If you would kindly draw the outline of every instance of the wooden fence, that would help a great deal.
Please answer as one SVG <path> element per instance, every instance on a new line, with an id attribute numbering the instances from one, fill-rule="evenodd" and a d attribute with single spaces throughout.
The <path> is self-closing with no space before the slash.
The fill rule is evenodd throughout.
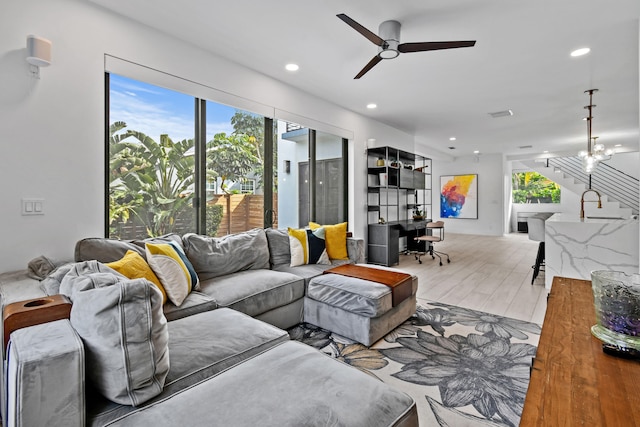
<path id="1" fill-rule="evenodd" d="M 216 237 L 220 237 L 231 234 L 237 233 L 255 228 L 264 228 L 264 196 L 252 194 L 233 194 L 229 195 L 224 194 L 220 195 L 214 195 L 212 200 L 207 204 L 217 204 L 223 206 L 222 218 L 217 231 Z M 120 223 L 116 224 L 112 237 L 118 238 L 123 240 L 138 239 L 147 237 L 145 226 L 130 220 L 128 223 Z M 183 234 L 189 232 L 193 232 L 195 228 L 191 219 L 185 220 L 181 220 L 177 219 L 173 232 L 179 234 Z M 277 195 L 274 195 L 274 206 L 277 206 Z M 275 222 L 272 227 L 277 228 L 277 222 Z"/>
<path id="2" fill-rule="evenodd" d="M 209 204 L 214 204 L 221 205 L 223 209 L 222 219 L 218 228 L 217 237 L 242 232 L 254 228 L 264 228 L 264 199 L 263 195 L 246 194 L 232 194 L 230 195 L 215 195 Z M 277 196 L 274 194 L 274 205 L 277 205 Z M 277 228 L 277 221 L 272 227 Z"/>

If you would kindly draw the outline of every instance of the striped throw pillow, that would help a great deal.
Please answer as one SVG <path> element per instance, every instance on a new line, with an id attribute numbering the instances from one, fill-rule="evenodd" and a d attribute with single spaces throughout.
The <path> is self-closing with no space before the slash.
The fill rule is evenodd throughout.
<path id="1" fill-rule="evenodd" d="M 191 291 L 199 288 L 199 280 L 194 268 L 182 250 L 177 245 L 171 243 L 146 243 L 146 254 L 148 263 L 161 282 L 166 292 L 168 299 L 178 307 L 182 304 Z"/>

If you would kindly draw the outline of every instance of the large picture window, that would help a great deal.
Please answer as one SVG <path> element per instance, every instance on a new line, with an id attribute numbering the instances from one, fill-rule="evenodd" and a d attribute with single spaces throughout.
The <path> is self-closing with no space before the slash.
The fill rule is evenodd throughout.
<path id="1" fill-rule="evenodd" d="M 295 156 L 290 147 L 281 146 L 280 128 L 271 118 L 188 94 L 114 73 L 109 71 L 106 75 L 107 147 L 107 195 L 106 236 L 120 239 L 138 239 L 172 233 L 182 234 L 189 232 L 218 236 L 245 231 L 257 227 L 295 226 L 313 220 L 320 222 L 339 222 L 347 219 L 346 160 L 345 152 L 348 141 L 342 138 L 315 137 L 316 130 L 305 130 L 313 143 L 300 143 L 300 157 Z M 278 158 L 286 159 L 287 164 L 298 162 L 308 165 L 310 174 L 315 177 L 316 185 L 310 180 L 298 187 L 288 188 L 284 196 L 278 198 L 278 186 L 286 181 L 294 167 L 279 165 Z M 288 212 L 302 212 L 305 218 L 288 218 Z M 334 158 L 330 166 L 324 158 L 329 155 Z M 287 210 L 280 223 L 278 213 Z M 199 92 L 191 87 L 188 92 Z"/>
<path id="2" fill-rule="evenodd" d="M 195 217 L 193 208 L 194 168 L 194 98 L 184 94 L 116 75 L 111 75 L 109 81 L 109 200 L 109 237 L 124 239 L 142 238 L 176 232 L 195 231 Z"/>

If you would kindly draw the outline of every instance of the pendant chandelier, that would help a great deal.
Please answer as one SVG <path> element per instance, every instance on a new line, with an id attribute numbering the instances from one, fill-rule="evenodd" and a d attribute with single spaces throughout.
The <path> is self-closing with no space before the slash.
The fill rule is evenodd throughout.
<path id="1" fill-rule="evenodd" d="M 615 152 L 611 149 L 607 149 L 603 144 L 595 142 L 598 137 L 592 136 L 592 122 L 593 118 L 592 111 L 595 106 L 592 101 L 593 93 L 598 91 L 598 89 L 591 89 L 584 92 L 589 94 L 589 105 L 584 107 L 584 108 L 588 110 L 588 115 L 586 119 L 587 123 L 587 151 L 583 150 L 578 153 L 578 155 L 582 160 L 582 165 L 583 171 L 587 174 L 591 174 L 596 168 L 599 162 L 609 160 Z"/>

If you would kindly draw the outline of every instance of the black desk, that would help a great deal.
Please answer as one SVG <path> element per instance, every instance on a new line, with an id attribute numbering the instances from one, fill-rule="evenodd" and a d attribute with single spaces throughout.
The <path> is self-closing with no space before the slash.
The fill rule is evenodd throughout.
<path id="1" fill-rule="evenodd" d="M 428 242 L 420 242 L 413 240 L 416 236 L 424 234 L 431 231 L 426 229 L 426 223 L 432 221 L 428 219 L 417 221 L 410 220 L 394 221 L 388 222 L 384 224 L 369 224 L 368 229 L 368 263 L 391 266 L 399 263 L 399 237 L 406 237 L 407 241 L 407 250 L 424 252 Z"/>

